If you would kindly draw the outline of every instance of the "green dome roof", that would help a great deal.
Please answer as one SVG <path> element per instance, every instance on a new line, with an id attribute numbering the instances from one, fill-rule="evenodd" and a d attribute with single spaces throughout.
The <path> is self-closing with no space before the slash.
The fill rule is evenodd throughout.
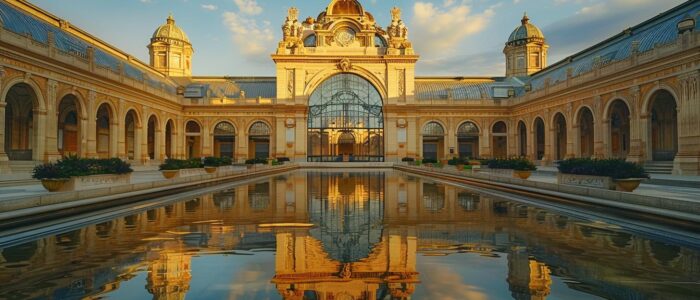
<path id="1" fill-rule="evenodd" d="M 526 13 L 521 21 L 521 26 L 517 27 L 511 34 L 507 42 L 510 43 L 521 40 L 532 39 L 540 39 L 544 40 L 544 36 L 541 30 L 535 25 L 530 23 Z"/>

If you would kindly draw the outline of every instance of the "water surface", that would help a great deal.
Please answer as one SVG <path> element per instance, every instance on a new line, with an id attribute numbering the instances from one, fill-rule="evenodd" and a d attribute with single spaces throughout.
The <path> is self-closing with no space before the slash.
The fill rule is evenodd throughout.
<path id="1" fill-rule="evenodd" d="M 0 251 L 0 298 L 13 299 L 296 299 L 623 299 L 698 299 L 700 272 L 700 252 L 692 247 L 648 238 L 620 226 L 499 198 L 397 172 L 321 172 L 307 171 L 267 178 L 252 184 L 234 187 L 190 199 L 131 213 L 79 228 L 71 228 L 27 242 L 8 246 Z"/>

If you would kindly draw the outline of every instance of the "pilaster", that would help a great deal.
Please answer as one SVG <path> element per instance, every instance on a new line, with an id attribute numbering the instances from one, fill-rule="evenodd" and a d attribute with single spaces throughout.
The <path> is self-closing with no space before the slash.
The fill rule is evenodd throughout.
<path id="1" fill-rule="evenodd" d="M 58 131 L 58 121 L 59 105 L 57 97 L 57 91 L 58 83 L 54 80 L 50 78 L 47 82 L 47 91 L 46 100 L 47 116 L 46 118 L 48 127 L 45 138 L 46 148 L 46 152 L 45 159 L 49 161 L 55 161 L 61 158 L 61 154 L 58 150 L 58 141 L 57 137 Z"/>
<path id="2" fill-rule="evenodd" d="M 629 96 L 630 112 L 630 149 L 627 157 L 627 161 L 639 163 L 649 159 L 644 151 L 645 147 L 645 142 L 642 137 L 650 136 L 641 128 L 646 128 L 643 123 L 642 115 L 646 115 L 646 112 L 640 112 L 641 95 L 639 86 L 634 86 L 629 90 L 630 98 Z"/>

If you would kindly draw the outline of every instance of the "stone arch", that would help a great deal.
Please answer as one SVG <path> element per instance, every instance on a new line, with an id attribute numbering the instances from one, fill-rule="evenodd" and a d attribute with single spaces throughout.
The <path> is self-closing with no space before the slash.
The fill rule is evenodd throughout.
<path id="1" fill-rule="evenodd" d="M 678 151 L 678 114 L 680 107 L 678 99 L 671 90 L 663 88 L 658 88 L 649 94 L 647 101 L 644 106 L 645 110 L 641 112 L 649 117 L 646 118 L 647 134 L 647 143 L 648 147 L 647 151 L 650 155 L 649 159 L 655 161 L 673 161 Z"/>
<path id="2" fill-rule="evenodd" d="M 248 136 L 248 158 L 257 158 L 266 159 L 270 158 L 271 150 L 271 144 L 273 131 L 273 127 L 269 121 L 262 119 L 256 119 L 250 123 L 247 127 L 246 133 Z M 256 129 L 266 129 L 267 132 L 262 131 L 257 133 L 253 132 L 256 126 L 260 127 Z M 262 127 L 263 125 L 267 128 Z"/>
<path id="3" fill-rule="evenodd" d="M 160 132 L 162 127 L 161 126 L 160 119 L 157 113 L 152 113 L 148 115 L 146 126 L 147 152 L 149 159 L 154 160 L 160 157 L 160 141 L 158 132 Z"/>
<path id="4" fill-rule="evenodd" d="M 595 153 L 595 115 L 593 111 L 589 106 L 582 105 L 576 110 L 575 117 L 573 120 L 574 127 L 578 129 L 576 131 L 577 136 L 578 148 L 577 150 L 580 157 L 593 157 Z"/>
<path id="5" fill-rule="evenodd" d="M 193 119 L 187 119 L 184 123 L 184 132 L 186 152 L 186 157 L 189 159 L 201 157 L 202 151 L 202 140 L 203 128 L 202 124 L 199 120 Z"/>
<path id="6" fill-rule="evenodd" d="M 653 99 L 653 96 L 658 92 L 663 90 L 671 94 L 676 101 L 678 109 L 680 109 L 680 101 L 678 101 L 679 97 L 677 92 L 675 88 L 667 84 L 660 84 L 655 86 L 651 89 L 645 93 L 644 99 L 640 110 L 641 114 L 650 114 L 650 105 Z"/>
<path id="7" fill-rule="evenodd" d="M 82 136 L 85 129 L 82 120 L 87 119 L 84 113 L 85 108 L 81 101 L 79 96 L 74 93 L 63 93 L 59 99 L 57 96 L 56 113 L 57 149 L 62 156 L 73 155 L 78 155 L 82 154 Z"/>
<path id="8" fill-rule="evenodd" d="M 480 137 L 482 133 L 480 126 L 476 121 L 469 119 L 461 121 L 455 131 L 457 138 L 457 148 L 459 157 L 464 158 L 469 158 L 474 159 L 479 157 L 480 141 Z M 469 129 L 472 125 L 476 131 Z"/>
<path id="9" fill-rule="evenodd" d="M 518 150 L 518 156 L 523 157 L 527 157 L 528 155 L 527 147 L 528 143 L 528 136 L 527 125 L 525 119 L 519 118 L 517 122 L 516 130 L 518 139 L 517 143 L 518 147 L 517 152 Z"/>
<path id="10" fill-rule="evenodd" d="M 503 158 L 507 157 L 508 141 L 508 132 L 509 130 L 507 122 L 502 120 L 495 120 L 491 125 L 490 131 L 491 135 L 492 143 L 492 157 L 499 158 Z"/>
<path id="11" fill-rule="evenodd" d="M 14 76 L 16 77 L 11 77 L 6 81 L 4 90 L 0 99 L 0 103 L 6 103 L 6 99 L 8 94 L 13 87 L 18 84 L 25 84 L 29 86 L 33 91 L 36 97 L 35 102 L 35 109 L 39 109 L 43 110 L 46 109 L 46 105 L 44 96 L 43 91 L 38 83 L 32 78 L 28 79 L 22 76 Z"/>
<path id="12" fill-rule="evenodd" d="M 441 120 L 430 120 L 425 122 L 424 122 L 420 128 L 420 134 L 422 141 L 422 159 L 439 160 L 444 157 L 445 137 L 447 133 L 446 129 L 447 127 Z"/>
<path id="13" fill-rule="evenodd" d="M 382 79 L 366 68 L 359 66 L 352 66 L 354 67 L 346 72 L 335 68 L 327 68 L 315 74 L 308 82 L 304 90 L 304 95 L 308 97 L 326 80 L 336 75 L 345 73 L 357 75 L 370 82 L 379 93 L 382 99 L 382 101 L 385 105 L 388 98 L 388 93 Z"/>
<path id="14" fill-rule="evenodd" d="M 533 118 L 532 125 L 532 130 L 534 139 L 533 143 L 533 147 L 536 160 L 543 160 L 545 156 L 546 150 L 546 142 L 547 136 L 546 132 L 547 128 L 544 118 L 538 115 Z"/>
<path id="15" fill-rule="evenodd" d="M 87 99 L 83 93 L 76 89 L 65 89 L 61 92 L 60 92 L 56 98 L 57 104 L 56 102 L 56 107 L 60 106 L 60 102 L 67 96 L 70 95 L 74 96 L 77 100 L 78 104 L 78 108 L 80 109 L 79 114 L 83 119 L 87 119 L 88 114 L 87 110 L 86 99 Z"/>
<path id="16" fill-rule="evenodd" d="M 626 159 L 630 148 L 630 124 L 632 120 L 632 111 L 630 108 L 628 101 L 622 98 L 613 98 L 606 106 L 604 118 L 607 122 L 607 130 L 609 134 L 608 146 L 607 146 L 611 157 L 616 158 Z"/>
<path id="17" fill-rule="evenodd" d="M 219 157 L 224 157 L 235 158 L 235 141 L 238 131 L 235 124 L 229 120 L 225 119 L 220 119 L 213 123 L 211 131 L 213 142 L 214 152 L 214 156 Z"/>
<path id="18" fill-rule="evenodd" d="M 110 101 L 105 100 L 98 103 L 96 107 L 97 109 L 95 113 L 96 119 L 95 118 L 96 137 L 95 135 L 96 143 L 96 155 L 101 158 L 106 158 L 114 156 L 116 152 L 114 141 L 116 141 L 116 112 L 113 105 Z"/>
<path id="19" fill-rule="evenodd" d="M 163 132 L 165 136 L 164 143 L 165 141 L 165 154 L 164 152 L 166 158 L 173 158 L 175 153 L 174 148 L 173 137 L 177 135 L 177 126 L 175 126 L 175 121 L 171 118 L 166 118 L 163 127 Z"/>
<path id="20" fill-rule="evenodd" d="M 42 143 L 39 143 L 40 135 L 40 131 L 38 119 L 43 117 L 34 113 L 38 110 L 42 110 L 38 106 L 40 103 L 38 91 L 31 85 L 23 81 L 16 81 L 15 83 L 9 84 L 2 98 L 2 103 L 5 103 L 3 119 L 4 125 L 4 132 L 3 147 L 8 159 L 23 161 L 40 160 L 43 153 L 39 148 Z"/>
<path id="21" fill-rule="evenodd" d="M 139 158 L 139 153 L 140 139 L 139 128 L 142 128 L 141 117 L 137 109 L 131 107 L 126 109 L 123 117 L 124 135 L 125 155 L 127 159 L 132 160 Z"/>
<path id="22" fill-rule="evenodd" d="M 567 120 L 565 115 L 562 111 L 558 111 L 553 114 L 552 122 L 551 125 L 553 129 L 553 144 L 554 150 L 553 152 L 555 160 L 562 160 L 566 158 L 567 152 Z"/>

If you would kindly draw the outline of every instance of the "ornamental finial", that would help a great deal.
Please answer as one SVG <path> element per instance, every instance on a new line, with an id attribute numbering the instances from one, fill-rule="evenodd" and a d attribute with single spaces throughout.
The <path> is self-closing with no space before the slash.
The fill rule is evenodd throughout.
<path id="1" fill-rule="evenodd" d="M 397 21 L 401 19 L 401 15 L 402 13 L 400 8 L 395 6 L 394 6 L 391 11 L 392 19 L 393 21 Z"/>
<path id="2" fill-rule="evenodd" d="M 298 10 L 296 7 L 290 7 L 288 11 L 288 18 L 290 21 L 294 21 L 298 20 L 299 11 Z"/>

